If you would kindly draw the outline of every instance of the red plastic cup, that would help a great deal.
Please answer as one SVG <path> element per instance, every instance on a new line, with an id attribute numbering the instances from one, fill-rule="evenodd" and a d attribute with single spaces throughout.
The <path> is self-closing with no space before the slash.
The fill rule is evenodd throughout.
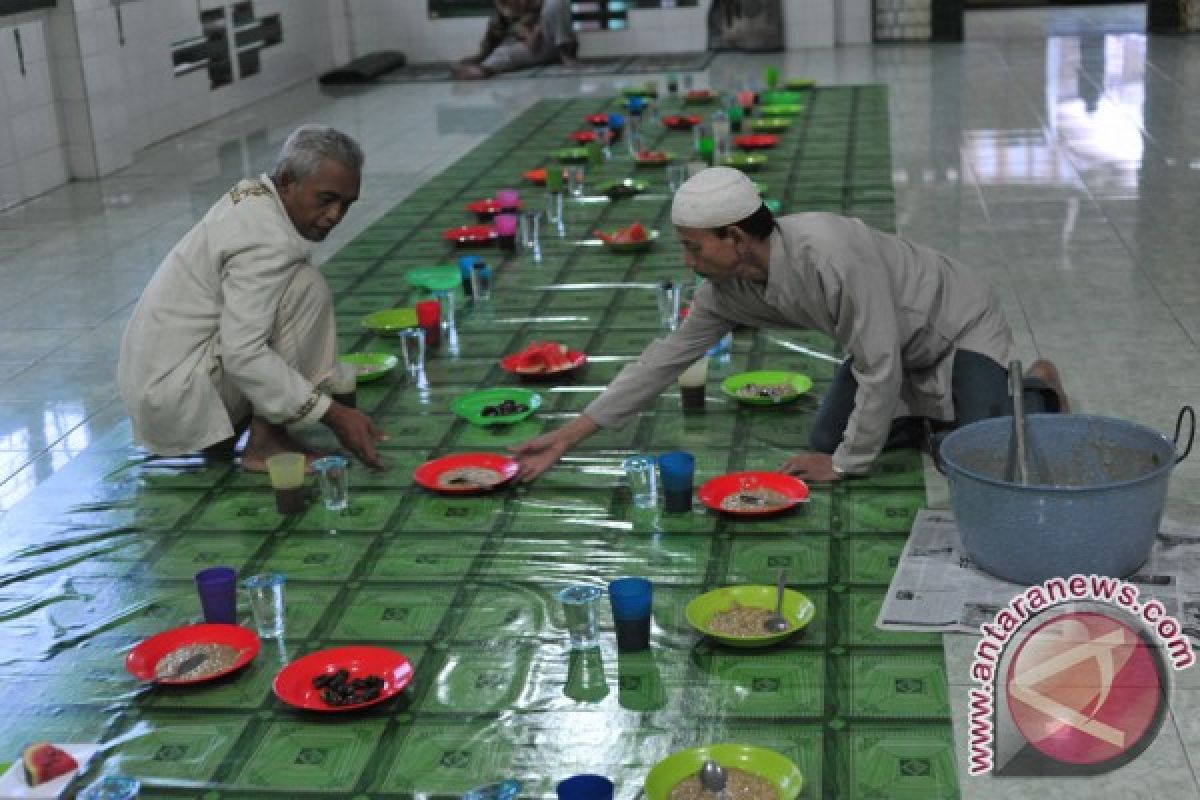
<path id="1" fill-rule="evenodd" d="M 436 328 L 440 326 L 441 314 L 440 302 L 436 300 L 424 300 L 416 303 L 415 307 L 418 323 L 421 328 Z"/>

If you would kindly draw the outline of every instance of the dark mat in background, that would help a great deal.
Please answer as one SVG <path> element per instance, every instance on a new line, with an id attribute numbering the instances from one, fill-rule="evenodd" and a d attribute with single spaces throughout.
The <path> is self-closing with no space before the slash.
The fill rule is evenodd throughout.
<path id="1" fill-rule="evenodd" d="M 405 66 L 407 60 L 405 54 L 395 51 L 380 51 L 362 56 L 342 66 L 329 71 L 320 76 L 319 81 L 322 85 L 369 83 L 381 75 Z"/>
<path id="2" fill-rule="evenodd" d="M 581 59 L 579 64 L 572 66 L 555 64 L 500 74 L 491 79 L 516 79 L 580 75 L 638 74 L 665 71 L 690 71 L 705 69 L 715 56 L 714 52 L 699 52 L 640 56 L 601 57 Z M 452 80 L 450 62 L 432 62 L 416 64 L 405 64 L 375 76 L 374 80 L 385 83 L 427 82 Z"/>

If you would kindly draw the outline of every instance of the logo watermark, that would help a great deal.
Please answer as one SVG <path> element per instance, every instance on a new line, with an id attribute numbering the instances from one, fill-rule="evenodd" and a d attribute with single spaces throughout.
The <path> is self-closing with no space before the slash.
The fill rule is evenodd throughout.
<path id="1" fill-rule="evenodd" d="M 977 685 L 969 690 L 969 774 L 1026 775 L 1096 774 L 1111 771 L 1136 758 L 1152 742 L 1163 722 L 1171 672 L 1191 667 L 1196 659 L 1190 642 L 1179 623 L 1158 600 L 1139 601 L 1139 587 L 1119 579 L 1091 574 L 1051 579 L 1022 591 L 980 629 L 983 637 L 975 649 L 970 675 Z"/>

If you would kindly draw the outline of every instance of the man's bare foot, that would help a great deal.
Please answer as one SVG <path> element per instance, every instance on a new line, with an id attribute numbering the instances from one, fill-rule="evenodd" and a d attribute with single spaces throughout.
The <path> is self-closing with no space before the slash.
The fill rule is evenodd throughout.
<path id="1" fill-rule="evenodd" d="M 1039 359 L 1030 366 L 1025 374 L 1029 377 L 1034 377 L 1045 383 L 1056 395 L 1059 405 L 1059 413 L 1069 413 L 1070 409 L 1069 401 L 1056 366 L 1050 360 Z"/>
<path id="2" fill-rule="evenodd" d="M 306 470 L 312 461 L 326 454 L 322 451 L 314 448 L 293 436 L 282 426 L 272 424 L 256 416 L 250 423 L 250 434 L 241 457 L 242 469 L 249 472 L 267 472 L 266 461 L 270 456 L 283 452 L 299 452 L 306 454 Z"/>
<path id="3" fill-rule="evenodd" d="M 487 70 L 478 64 L 464 63 L 459 63 L 452 66 L 452 75 L 455 80 L 476 80 L 488 78 L 490 74 Z"/>

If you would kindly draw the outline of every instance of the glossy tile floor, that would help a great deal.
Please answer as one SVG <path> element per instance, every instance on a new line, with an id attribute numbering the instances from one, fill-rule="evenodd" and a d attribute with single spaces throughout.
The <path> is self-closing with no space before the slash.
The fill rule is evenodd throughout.
<path id="1" fill-rule="evenodd" d="M 771 62 L 824 83 L 884 83 L 890 87 L 894 178 L 899 232 L 965 260 L 986 274 L 1003 295 L 1024 361 L 1047 357 L 1059 363 L 1076 410 L 1137 420 L 1170 434 L 1180 405 L 1200 401 L 1200 230 L 1195 213 L 1200 192 L 1200 38 L 1145 36 L 1143 5 L 1048 11 L 973 12 L 964 45 L 841 48 L 762 56 L 720 56 L 697 82 L 729 87 Z M 115 359 L 122 326 L 139 292 L 168 248 L 238 176 L 267 169 L 285 134 L 308 120 L 333 124 L 357 136 L 369 154 L 363 199 L 320 252 L 326 255 L 542 95 L 604 93 L 641 78 L 562 78 L 473 84 L 383 85 L 332 96 L 306 85 L 151 148 L 130 168 L 103 181 L 69 185 L 0 216 L 0 514 L 9 518 L 62 500 L 51 477 L 70 466 L 75 483 L 117 461 L 129 445 L 129 429 L 114 386 Z M 1191 759 L 1200 759 L 1200 730 L 1186 709 L 1200 708 L 1200 677 L 1185 673 L 1176 692 L 1175 714 L 1147 753 L 1103 785 L 1125 797 L 1198 796 Z M 1168 515 L 1200 524 L 1200 455 L 1178 466 L 1172 477 Z M 1031 796 L 1024 782 L 964 779 L 965 796 Z M 967 637 L 948 637 L 951 682 L 966 683 Z M 1117 796 L 1078 781 L 1038 787 L 1047 796 Z M 932 477 L 931 503 L 944 502 L 944 487 Z"/>

